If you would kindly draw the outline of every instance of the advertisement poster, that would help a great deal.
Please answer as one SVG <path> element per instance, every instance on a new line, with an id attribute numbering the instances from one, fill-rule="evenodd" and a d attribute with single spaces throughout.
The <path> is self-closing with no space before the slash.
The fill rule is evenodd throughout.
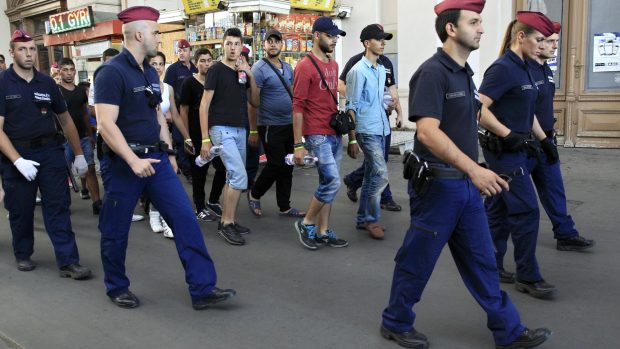
<path id="1" fill-rule="evenodd" d="M 594 34 L 593 47 L 593 72 L 605 72 L 620 71 L 620 32 L 612 32 L 608 33 L 600 33 Z"/>
<path id="2" fill-rule="evenodd" d="M 212 11 L 217 9 L 217 5 L 219 2 L 219 0 L 183 0 L 185 11 L 186 14 L 203 13 L 208 11 Z"/>
<path id="3" fill-rule="evenodd" d="M 295 8 L 312 10 L 325 11 L 332 11 L 334 4 L 334 0 L 291 0 L 291 8 Z"/>

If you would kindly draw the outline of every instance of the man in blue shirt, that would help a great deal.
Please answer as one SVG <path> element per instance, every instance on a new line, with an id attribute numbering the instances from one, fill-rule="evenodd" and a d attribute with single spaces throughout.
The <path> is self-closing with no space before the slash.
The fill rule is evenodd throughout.
<path id="1" fill-rule="evenodd" d="M 376 24 L 367 25 L 362 31 L 360 38 L 365 47 L 365 55 L 359 62 L 355 64 L 347 76 L 347 109 L 356 121 L 356 139 L 364 154 L 364 178 L 360 198 L 360 202 L 357 214 L 356 225 L 367 230 L 372 238 L 380 239 L 384 238 L 384 228 L 378 224 L 380 217 L 380 195 L 388 183 L 388 172 L 386 162 L 384 158 L 385 142 L 385 136 L 390 134 L 390 129 L 383 106 L 383 94 L 386 77 L 386 70 L 378 61 L 379 56 L 384 52 L 385 40 L 392 40 L 393 34 L 385 33 L 380 25 Z"/>
<path id="2" fill-rule="evenodd" d="M 285 164 L 285 155 L 293 153 L 292 104 L 292 98 L 293 70 L 289 64 L 279 59 L 282 46 L 282 34 L 273 28 L 265 34 L 264 49 L 267 57 L 255 63 L 252 69 L 257 87 L 260 94 L 260 106 L 256 112 L 255 108 L 249 113 L 250 133 L 248 142 L 251 146 L 258 147 L 259 136 L 267 157 L 267 164 L 264 168 L 249 192 L 248 197 L 250 209 L 254 215 L 258 216 L 262 215 L 260 204 L 260 199 L 275 182 L 276 186 L 276 199 L 282 216 L 301 217 L 305 215 L 297 209 L 290 206 L 293 167 Z"/>
<path id="3" fill-rule="evenodd" d="M 154 57 L 161 41 L 157 23 L 159 12 L 153 8 L 142 6 L 128 8 L 117 15 L 123 23 L 124 43 L 125 47 L 121 53 L 106 64 L 99 67 L 95 73 L 95 106 L 97 110 L 99 130 L 105 142 L 105 154 L 101 163 L 101 172 L 104 184 L 105 195 L 99 223 L 101 234 L 101 252 L 107 296 L 118 306 L 124 308 L 134 308 L 140 305 L 139 299 L 129 290 L 129 280 L 125 272 L 125 258 L 132 213 L 140 195 L 144 191 L 172 229 L 176 247 L 184 269 L 194 310 L 202 310 L 213 304 L 227 300 L 236 294 L 235 290 L 223 290 L 216 287 L 216 274 L 213 262 L 209 255 L 190 201 L 175 173 L 176 167 L 174 153 L 169 152 L 171 142 L 165 119 L 159 107 L 161 100 L 161 89 L 157 72 L 149 63 L 148 57 Z"/>
<path id="4" fill-rule="evenodd" d="M 75 155 L 74 164 L 80 176 L 86 175 L 87 164 L 80 145 L 80 140 L 64 99 L 53 79 L 37 71 L 33 66 L 37 56 L 37 50 L 32 38 L 22 30 L 16 30 L 10 42 L 10 53 L 14 62 L 7 71 L 0 73 L 0 170 L 6 191 L 5 206 L 9 213 L 9 218 L 13 241 L 13 248 L 18 271 L 31 271 L 37 266 L 30 258 L 33 253 L 34 241 L 33 222 L 36 194 L 38 189 L 42 195 L 43 218 L 46 230 L 54 247 L 57 265 L 60 270 L 60 276 L 83 280 L 91 275 L 91 271 L 79 264 L 79 256 L 70 219 L 70 198 L 67 183 L 67 163 L 64 156 L 64 137 L 57 132 L 55 120 L 57 119 Z"/>
<path id="5" fill-rule="evenodd" d="M 435 6 L 436 30 L 443 44 L 434 55 L 420 66 L 410 81 L 409 109 L 410 121 L 416 122 L 417 126 L 414 154 L 408 158 L 407 163 L 414 172 L 409 184 L 411 223 L 402 245 L 395 258 L 395 266 L 389 303 L 383 313 L 381 335 L 407 348 L 424 349 L 429 347 L 428 338 L 413 327 L 417 314 L 411 309 L 419 301 L 444 246 L 448 244 L 456 265 L 466 286 L 487 315 L 487 327 L 492 331 L 496 349 L 532 348 L 544 342 L 551 333 L 546 329 L 527 330 L 521 322 L 519 314 L 507 294 L 500 289 L 497 266 L 495 262 L 493 244 L 480 194 L 496 195 L 508 188 L 508 184 L 496 174 L 478 165 L 477 116 L 480 107 L 477 91 L 472 79 L 473 72 L 467 63 L 470 53 L 478 48 L 483 31 L 480 13 L 484 5 L 484 0 L 446 0 Z M 416 153 L 420 160 L 414 161 Z"/>

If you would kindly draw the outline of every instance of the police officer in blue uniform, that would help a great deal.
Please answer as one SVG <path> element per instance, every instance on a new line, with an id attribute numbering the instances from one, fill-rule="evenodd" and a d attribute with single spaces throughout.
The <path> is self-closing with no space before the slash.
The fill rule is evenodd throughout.
<path id="1" fill-rule="evenodd" d="M 539 91 L 530 72 L 531 59 L 535 59 L 536 53 L 542 49 L 545 38 L 553 33 L 554 29 L 552 22 L 540 12 L 517 12 L 517 19 L 511 22 L 507 29 L 501 51 L 505 52 L 486 71 L 480 89 L 480 97 L 483 105 L 480 122 L 488 131 L 481 142 L 485 158 L 491 170 L 510 179 L 510 191 L 487 199 L 485 205 L 496 250 L 496 259 L 502 282 L 514 283 L 517 290 L 538 298 L 552 298 L 557 288 L 543 280 L 535 254 L 539 225 L 539 212 L 537 198 L 529 173 L 540 151 L 538 140 L 543 140 L 545 136 L 535 117 L 535 109 Z M 503 259 L 507 249 L 508 236 L 512 236 L 516 266 L 516 276 L 504 269 Z"/>
<path id="2" fill-rule="evenodd" d="M 582 251 L 590 248 L 594 245 L 594 241 L 580 236 L 574 222 L 567 209 L 566 198 L 558 155 L 556 150 L 557 142 L 554 127 L 553 99 L 555 94 L 556 86 L 554 82 L 553 73 L 546 60 L 553 58 L 557 49 L 561 26 L 559 22 L 554 22 L 555 33 L 545 39 L 544 48 L 531 64 L 531 73 L 539 92 L 535 113 L 538 121 L 546 137 L 541 143 L 541 147 L 546 147 L 548 151 L 539 155 L 534 168 L 530 171 L 541 203 L 552 223 L 554 235 L 556 241 L 556 248 L 561 251 Z M 550 152 L 551 156 L 545 154 Z"/>
<path id="3" fill-rule="evenodd" d="M 52 78 L 37 71 L 34 67 L 37 51 L 33 39 L 24 31 L 18 30 L 13 33 L 10 43 L 10 53 L 14 61 L 10 68 L 0 74 L 0 170 L 6 192 L 5 206 L 9 213 L 9 218 L 13 239 L 13 247 L 18 270 L 29 271 L 35 269 L 36 265 L 30 258 L 33 253 L 34 238 L 33 225 L 35 201 L 37 190 L 42 193 L 42 210 L 45 227 L 52 242 L 61 276 L 77 279 L 87 279 L 92 272 L 79 264 L 79 256 L 70 219 L 70 197 L 67 182 L 67 165 L 64 155 L 64 138 L 56 127 L 56 117 L 76 156 L 74 162 L 78 175 L 85 175 L 87 168 L 75 126 L 68 112 L 65 101 L 58 87 Z"/>
<path id="4" fill-rule="evenodd" d="M 521 324 L 519 314 L 507 294 L 500 289 L 492 242 L 480 192 L 491 197 L 508 190 L 508 184 L 496 174 L 478 165 L 477 130 L 476 116 L 480 105 L 472 78 L 473 72 L 466 62 L 470 52 L 477 49 L 483 31 L 480 14 L 484 6 L 484 0 L 446 0 L 436 6 L 436 30 L 443 44 L 436 54 L 421 65 L 410 81 L 409 110 L 410 120 L 417 123 L 414 152 L 407 157 L 405 168 L 406 177 L 411 177 L 408 186 L 411 209 L 411 224 L 396 258 L 389 303 L 383 313 L 381 333 L 387 339 L 394 340 L 403 347 L 420 349 L 429 348 L 428 338 L 413 328 L 416 315 L 411 309 L 420 299 L 443 247 L 448 244 L 456 264 L 466 286 L 487 314 L 487 326 L 492 331 L 497 348 L 532 348 L 544 342 L 551 333 L 545 328 L 529 330 Z"/>
<path id="5" fill-rule="evenodd" d="M 105 195 L 99 222 L 101 234 L 101 251 L 107 295 L 118 307 L 133 308 L 139 306 L 139 300 L 129 289 L 129 280 L 125 273 L 125 258 L 129 231 L 133 209 L 143 191 L 147 194 L 174 232 L 176 247 L 184 268 L 194 310 L 202 310 L 211 305 L 228 299 L 235 295 L 235 290 L 223 290 L 216 287 L 216 272 L 204 242 L 199 226 L 188 197 L 176 175 L 176 162 L 170 150 L 170 138 L 164 117 L 158 107 L 161 100 L 161 91 L 157 72 L 148 63 L 148 57 L 156 54 L 160 39 L 157 22 L 160 13 L 151 7 L 137 6 L 128 8 L 117 15 L 123 23 L 124 47 L 122 53 L 98 68 L 95 74 L 95 107 L 97 111 L 99 130 L 105 142 L 104 156 L 101 166 Z"/>

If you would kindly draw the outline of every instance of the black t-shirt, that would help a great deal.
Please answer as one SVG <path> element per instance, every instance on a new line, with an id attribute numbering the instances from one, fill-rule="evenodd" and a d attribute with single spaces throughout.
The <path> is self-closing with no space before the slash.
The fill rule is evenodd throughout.
<path id="1" fill-rule="evenodd" d="M 463 152 L 474 161 L 478 160 L 477 122 L 476 116 L 480 106 L 478 93 L 472 79 L 473 72 L 467 63 L 465 67 L 460 66 L 439 47 L 436 54 L 422 64 L 414 74 L 410 82 L 409 107 L 409 120 L 414 122 L 423 117 L 430 117 L 438 119 L 441 123 L 439 127 L 455 144 Z M 443 162 L 432 154 L 423 143 L 418 141 L 416 132 L 416 141 L 414 145 L 414 150 L 422 159 L 433 162 Z"/>
<path id="2" fill-rule="evenodd" d="M 204 86 L 195 78 L 192 76 L 188 76 L 183 82 L 181 86 L 180 105 L 188 105 L 188 122 L 190 138 L 194 144 L 200 144 L 202 138 L 199 115 L 200 105 L 204 90 Z"/>
<path id="3" fill-rule="evenodd" d="M 208 71 L 205 83 L 204 90 L 214 90 L 213 96 L 209 110 L 209 127 L 216 125 L 221 126 L 246 127 L 248 122 L 247 113 L 247 89 L 250 86 L 248 81 L 245 85 L 238 82 L 238 73 L 221 62 L 216 62 Z"/>
<path id="4" fill-rule="evenodd" d="M 84 88 L 77 86 L 72 90 L 68 90 L 61 85 L 59 85 L 60 90 L 64 97 L 67 105 L 68 111 L 74 123 L 80 138 L 88 137 L 88 129 L 89 125 L 85 123 L 84 116 L 85 108 L 88 104 L 88 96 L 87 96 Z"/>
<path id="5" fill-rule="evenodd" d="M 396 84 L 392 62 L 385 56 L 381 55 L 378 59 L 378 62 L 383 65 L 386 71 L 386 77 L 385 86 L 389 87 Z M 346 82 L 346 78 L 349 72 L 355 64 L 359 62 L 364 55 L 364 52 L 363 52 L 350 58 L 344 67 L 338 79 Z"/>

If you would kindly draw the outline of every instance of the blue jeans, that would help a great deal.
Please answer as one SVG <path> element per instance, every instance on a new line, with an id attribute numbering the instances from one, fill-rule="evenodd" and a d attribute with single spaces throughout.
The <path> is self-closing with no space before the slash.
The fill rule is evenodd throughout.
<path id="1" fill-rule="evenodd" d="M 340 186 L 340 164 L 342 157 L 342 137 L 339 135 L 305 135 L 306 146 L 313 155 L 318 158 L 317 168 L 319 176 L 319 186 L 314 195 L 317 200 L 326 204 L 331 204 L 335 198 Z"/>
<path id="2" fill-rule="evenodd" d="M 388 171 L 386 162 L 384 157 L 385 137 L 381 135 L 361 134 L 357 134 L 357 140 L 361 149 L 364 154 L 364 174 L 359 206 L 357 214 L 357 223 L 376 223 L 380 217 L 380 205 L 381 193 L 388 184 Z"/>
<path id="3" fill-rule="evenodd" d="M 86 161 L 89 166 L 95 166 L 94 157 L 94 153 L 92 145 L 89 137 L 84 137 L 80 139 L 80 144 Z M 65 142 L 64 146 L 66 159 L 70 162 L 73 163 L 75 156 L 73 151 L 68 142 Z"/>
<path id="4" fill-rule="evenodd" d="M 246 155 L 246 129 L 242 127 L 218 126 L 212 126 L 209 131 L 210 137 L 213 145 L 224 145 L 220 157 L 226 169 L 226 183 L 232 188 L 238 190 L 243 190 L 247 189 L 248 179 L 245 167 Z"/>
<path id="5" fill-rule="evenodd" d="M 362 165 L 347 175 L 346 178 L 349 184 L 356 190 L 362 186 L 365 170 L 365 164 L 363 161 Z M 393 199 L 389 183 L 385 188 L 381 194 L 381 203 L 391 202 Z M 385 141 L 384 158 L 386 162 L 388 161 L 391 144 L 391 134 L 385 135 Z"/>

